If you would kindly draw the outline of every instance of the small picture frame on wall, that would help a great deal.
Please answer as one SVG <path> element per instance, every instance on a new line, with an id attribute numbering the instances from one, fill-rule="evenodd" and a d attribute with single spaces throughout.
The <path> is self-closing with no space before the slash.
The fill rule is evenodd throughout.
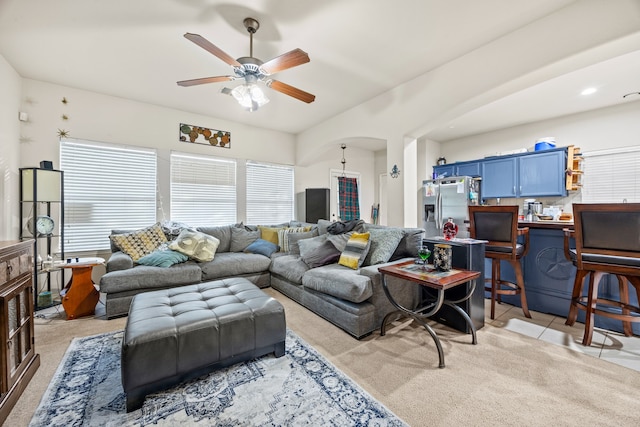
<path id="1" fill-rule="evenodd" d="M 230 132 L 209 128 L 181 123 L 180 122 L 179 131 L 179 140 L 183 142 L 207 145 L 230 149 L 231 139 Z"/>

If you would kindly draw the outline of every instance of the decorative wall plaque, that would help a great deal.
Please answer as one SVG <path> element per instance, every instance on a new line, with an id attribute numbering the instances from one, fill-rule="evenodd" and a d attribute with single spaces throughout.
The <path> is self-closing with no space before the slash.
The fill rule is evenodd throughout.
<path id="1" fill-rule="evenodd" d="M 220 147 L 225 148 L 230 148 L 230 132 L 186 124 L 181 123 L 179 129 L 179 141 L 190 143 L 195 143 Z"/>

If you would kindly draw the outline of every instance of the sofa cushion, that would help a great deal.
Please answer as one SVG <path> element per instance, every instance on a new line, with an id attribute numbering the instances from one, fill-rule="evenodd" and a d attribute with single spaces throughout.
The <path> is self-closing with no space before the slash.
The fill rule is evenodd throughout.
<path id="1" fill-rule="evenodd" d="M 132 269 L 113 271 L 102 276 L 100 280 L 100 291 L 106 293 L 130 292 L 151 290 L 186 285 L 200 282 L 202 275 L 199 265 L 193 261 L 189 261 L 166 268 L 151 266 L 139 265 Z"/>
<path id="2" fill-rule="evenodd" d="M 110 234 L 111 241 L 115 243 L 120 250 L 128 255 L 135 261 L 144 256 L 149 254 L 155 250 L 163 243 L 167 242 L 167 238 L 161 228 L 157 223 L 149 227 L 128 233 L 118 234 Z"/>
<path id="3" fill-rule="evenodd" d="M 395 251 L 398 245 L 404 236 L 404 233 L 401 229 L 389 228 L 379 229 L 375 228 L 369 230 L 371 243 L 370 249 L 366 257 L 363 265 L 373 265 L 388 262 Z"/>
<path id="4" fill-rule="evenodd" d="M 304 287 L 322 293 L 356 303 L 360 303 L 371 297 L 373 293 L 370 278 L 359 274 L 357 270 L 353 270 L 347 267 L 336 264 L 331 264 L 308 270 L 302 277 L 302 283 Z"/>
<path id="5" fill-rule="evenodd" d="M 327 220 L 323 219 L 319 219 L 317 223 L 319 234 L 320 235 L 326 234 L 328 233 L 327 229 L 332 223 L 332 221 Z"/>
<path id="6" fill-rule="evenodd" d="M 189 258 L 188 256 L 180 252 L 169 249 L 159 249 L 137 260 L 137 264 L 151 266 L 163 267 L 166 268 L 179 263 L 186 262 Z"/>
<path id="7" fill-rule="evenodd" d="M 242 252 L 248 246 L 260 237 L 260 230 L 253 231 L 249 231 L 244 227 L 231 227 L 231 237 L 230 252 Z"/>
<path id="8" fill-rule="evenodd" d="M 318 235 L 317 227 L 309 231 L 297 233 L 287 233 L 286 238 L 288 253 L 292 255 L 300 255 L 299 242 L 301 240 L 319 236 Z"/>
<path id="9" fill-rule="evenodd" d="M 322 234 L 316 237 L 299 240 L 298 243 L 300 254 L 300 256 L 304 258 L 305 254 L 319 246 L 327 240 L 327 236 Z"/>
<path id="10" fill-rule="evenodd" d="M 232 225 L 224 225 L 226 226 L 204 227 L 197 227 L 196 230 L 212 236 L 217 238 L 220 242 L 216 252 L 229 252 L 231 243 L 232 235 Z"/>
<path id="11" fill-rule="evenodd" d="M 271 259 L 262 255 L 242 252 L 230 252 L 226 253 L 218 253 L 213 261 L 198 264 L 202 270 L 202 280 L 205 281 L 264 272 L 268 272 L 271 261 Z"/>
<path id="12" fill-rule="evenodd" d="M 175 240 L 171 241 L 168 248 L 179 252 L 197 261 L 202 262 L 211 261 L 214 257 L 220 242 L 218 239 L 205 233 L 189 229 L 183 229 Z"/>
<path id="13" fill-rule="evenodd" d="M 354 232 L 349 239 L 345 248 L 342 252 L 339 260 L 339 264 L 353 269 L 357 269 L 362 265 L 371 245 L 370 236 L 370 232 L 362 233 Z"/>
<path id="14" fill-rule="evenodd" d="M 292 282 L 299 285 L 302 284 L 302 277 L 310 268 L 299 256 L 291 255 L 283 255 L 281 256 L 273 257 L 270 268 L 271 273 L 279 275 Z"/>
<path id="15" fill-rule="evenodd" d="M 404 235 L 390 259 L 392 261 L 408 257 L 417 257 L 417 252 L 424 235 L 424 229 L 416 228 L 403 228 Z"/>
<path id="16" fill-rule="evenodd" d="M 342 254 L 330 241 L 326 240 L 318 246 L 309 251 L 305 251 L 301 256 L 304 262 L 311 268 L 317 267 L 337 262 Z"/>
<path id="17" fill-rule="evenodd" d="M 347 243 L 353 234 L 353 232 L 349 232 L 335 235 L 331 234 L 327 234 L 327 239 L 333 243 L 336 248 L 342 252 L 346 247 Z"/>
<path id="18" fill-rule="evenodd" d="M 279 246 L 269 241 L 267 241 L 262 239 L 258 239 L 245 248 L 244 252 L 258 254 L 268 257 L 279 250 Z"/>

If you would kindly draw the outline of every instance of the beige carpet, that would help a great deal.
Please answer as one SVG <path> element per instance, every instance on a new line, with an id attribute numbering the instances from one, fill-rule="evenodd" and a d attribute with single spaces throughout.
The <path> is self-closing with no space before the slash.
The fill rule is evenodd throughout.
<path id="1" fill-rule="evenodd" d="M 540 426 L 561 425 L 636 426 L 640 417 L 640 373 L 614 364 L 489 325 L 478 331 L 478 346 L 471 345 L 469 336 L 436 325 L 445 353 L 446 368 L 439 369 L 435 345 L 424 329 L 401 322 L 382 338 L 377 332 L 359 342 L 339 329 L 273 290 L 266 290 L 285 305 L 287 325 L 372 395 L 412 426 L 509 426 L 513 425 Z M 99 318 L 86 318 L 70 321 L 36 319 L 36 348 L 42 359 L 42 365 L 7 420 L 5 426 L 26 426 L 73 336 L 84 336 L 123 328 L 127 319 L 106 320 Z"/>

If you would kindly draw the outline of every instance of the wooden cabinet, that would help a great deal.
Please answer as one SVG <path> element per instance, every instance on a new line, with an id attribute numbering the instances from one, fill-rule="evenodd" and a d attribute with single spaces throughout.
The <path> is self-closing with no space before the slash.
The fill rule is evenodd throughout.
<path id="1" fill-rule="evenodd" d="M 473 161 L 469 162 L 457 162 L 452 164 L 446 165 L 442 165 L 434 166 L 433 170 L 439 177 L 464 176 L 478 177 L 481 176 L 481 161 Z"/>
<path id="2" fill-rule="evenodd" d="M 455 164 L 455 176 L 460 176 L 481 177 L 481 161 L 474 161 L 472 162 L 461 162 Z"/>
<path id="3" fill-rule="evenodd" d="M 482 164 L 482 174 L 481 195 L 483 199 L 492 198 L 513 197 L 517 197 L 517 159 L 509 156 L 486 160 Z"/>
<path id="4" fill-rule="evenodd" d="M 5 420 L 14 405 L 39 366 L 40 362 L 39 355 L 35 354 L 34 337 L 33 308 L 33 256 L 34 240 L 22 241 L 0 242 L 0 344 L 3 348 L 0 352 L 0 424 Z"/>
<path id="5" fill-rule="evenodd" d="M 439 177 L 450 177 L 455 175 L 455 168 L 454 164 L 449 164 L 451 165 L 444 165 L 434 166 L 433 169 L 434 173 Z"/>
<path id="6" fill-rule="evenodd" d="M 565 184 L 566 154 L 566 149 L 552 150 L 543 151 L 517 157 L 518 163 L 518 186 L 517 197 L 545 197 L 556 196 L 561 197 L 566 196 Z"/>
<path id="7" fill-rule="evenodd" d="M 489 159 L 482 161 L 482 198 L 545 197 L 561 197 L 566 196 L 565 181 L 565 174 L 567 151 L 564 147 L 560 149 L 543 151 Z"/>

